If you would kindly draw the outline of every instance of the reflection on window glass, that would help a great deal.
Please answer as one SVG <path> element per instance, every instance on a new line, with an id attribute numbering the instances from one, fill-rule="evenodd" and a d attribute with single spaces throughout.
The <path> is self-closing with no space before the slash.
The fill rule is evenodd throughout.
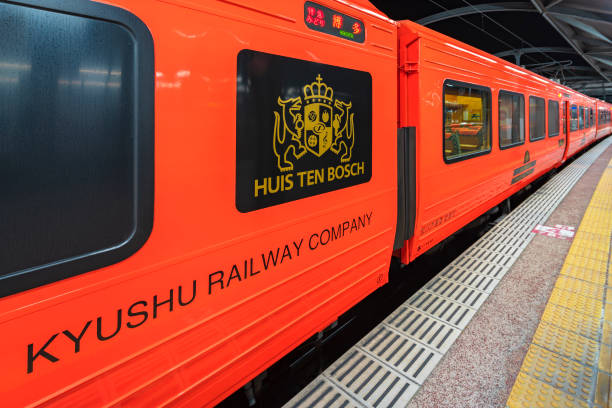
<path id="1" fill-rule="evenodd" d="M 579 129 L 584 129 L 584 107 L 580 106 L 579 109 Z"/>
<path id="2" fill-rule="evenodd" d="M 136 17 L 121 9 L 92 2 L 61 1 L 32 6 L 0 2 L 0 187 L 0 297 L 119 262 L 139 249 L 147 238 L 153 218 L 153 97 L 154 89 L 153 42 L 147 29 Z"/>
<path id="3" fill-rule="evenodd" d="M 559 104 L 557 101 L 549 100 L 548 103 L 548 133 L 549 137 L 559 135 Z"/>
<path id="4" fill-rule="evenodd" d="M 594 124 L 594 110 L 591 108 L 589 108 L 589 127 L 593 126 Z"/>
<path id="5" fill-rule="evenodd" d="M 543 98 L 531 96 L 529 98 L 529 107 L 530 111 L 529 122 L 530 131 L 529 135 L 530 137 L 530 141 L 537 140 L 541 139 L 545 137 L 545 102 Z"/>
<path id="6" fill-rule="evenodd" d="M 571 105 L 570 118 L 570 131 L 573 131 L 578 130 L 578 109 L 576 105 Z"/>
<path id="7" fill-rule="evenodd" d="M 598 122 L 601 126 L 610 122 L 610 112 L 604 109 L 602 109 L 598 111 Z"/>
<path id="8" fill-rule="evenodd" d="M 500 147 L 507 147 L 513 145 L 524 143 L 524 95 L 500 91 L 499 96 L 499 127 Z"/>
<path id="9" fill-rule="evenodd" d="M 455 83 L 447 81 L 444 86 L 444 97 L 445 101 L 444 114 L 444 159 L 452 161 L 470 155 L 490 151 L 491 143 L 490 125 L 491 95 L 489 90 L 481 87 Z"/>

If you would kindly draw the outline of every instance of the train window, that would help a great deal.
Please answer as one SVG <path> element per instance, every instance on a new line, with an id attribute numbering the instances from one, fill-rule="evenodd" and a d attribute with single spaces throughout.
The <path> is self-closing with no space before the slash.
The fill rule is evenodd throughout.
<path id="1" fill-rule="evenodd" d="M 548 136 L 550 137 L 559 135 L 559 101 L 549 100 L 548 103 Z"/>
<path id="2" fill-rule="evenodd" d="M 118 262 L 136 252 L 148 238 L 153 223 L 153 180 L 154 66 L 152 37 L 145 25 L 129 12 L 112 6 L 80 1 L 61 1 L 46 5 L 45 9 L 32 7 L 16 2 L 0 4 L 0 102 L 0 183 L 2 190 L 0 211 L 0 297 Z"/>
<path id="3" fill-rule="evenodd" d="M 576 105 L 571 105 L 570 114 L 570 131 L 573 131 L 578 130 L 578 109 Z"/>
<path id="4" fill-rule="evenodd" d="M 471 84 L 447 80 L 444 84 L 444 129 L 443 133 L 444 153 L 444 160 L 448 163 L 476 156 L 490 152 L 491 148 L 491 93 L 489 88 Z"/>
<path id="5" fill-rule="evenodd" d="M 589 108 L 589 127 L 593 126 L 594 124 L 594 110 L 591 108 Z"/>
<path id="6" fill-rule="evenodd" d="M 529 96 L 529 137 L 530 141 L 540 140 L 545 137 L 545 100 L 542 98 L 533 96 Z"/>
<path id="7" fill-rule="evenodd" d="M 605 124 L 609 123 L 610 117 L 610 112 L 606 110 L 599 110 L 598 113 L 598 124 L 602 125 Z"/>
<path id="8" fill-rule="evenodd" d="M 579 109 L 579 118 L 578 116 L 579 122 L 579 128 L 580 130 L 584 129 L 584 107 L 580 106 Z"/>
<path id="9" fill-rule="evenodd" d="M 525 139 L 525 126 L 524 99 L 524 95 L 500 90 L 498 98 L 499 130 L 499 138 L 500 148 L 506 148 L 518 145 L 523 144 Z"/>

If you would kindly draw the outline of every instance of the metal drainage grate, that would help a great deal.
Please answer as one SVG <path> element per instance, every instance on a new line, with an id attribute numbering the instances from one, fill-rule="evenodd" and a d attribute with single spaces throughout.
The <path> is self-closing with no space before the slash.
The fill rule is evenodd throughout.
<path id="1" fill-rule="evenodd" d="M 607 138 L 578 158 L 539 189 L 417 292 L 289 402 L 285 407 L 384 407 L 405 406 L 451 346 L 490 294 L 521 254 L 535 234 L 531 232 L 536 225 L 545 221 L 575 184 L 597 158 L 612 142 L 612 138 Z M 576 302 L 588 303 L 589 299 L 575 298 Z M 550 336 L 555 333 L 542 332 L 542 336 Z M 585 350 L 573 350 L 577 353 Z"/>

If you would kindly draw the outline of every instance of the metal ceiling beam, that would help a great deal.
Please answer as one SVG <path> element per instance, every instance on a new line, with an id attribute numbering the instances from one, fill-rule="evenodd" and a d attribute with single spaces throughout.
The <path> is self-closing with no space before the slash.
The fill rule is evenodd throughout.
<path id="1" fill-rule="evenodd" d="M 569 36 L 565 32 L 553 18 L 549 15 L 547 10 L 543 6 L 540 0 L 530 0 L 531 2 L 545 19 L 564 39 L 598 74 L 603 78 L 604 78 L 606 82 L 610 82 L 610 80 L 597 64 L 595 64 Z"/>
<path id="2" fill-rule="evenodd" d="M 565 0 L 552 0 L 545 6 L 547 9 L 555 6 L 559 4 Z"/>
<path id="3" fill-rule="evenodd" d="M 541 53 L 539 52 L 550 53 L 563 53 L 574 54 L 575 52 L 573 48 L 567 47 L 531 47 L 527 48 L 522 48 L 500 52 L 493 55 L 500 57 L 512 56 L 518 54 Z"/>
<path id="4" fill-rule="evenodd" d="M 499 3 L 479 4 L 448 10 L 425 17 L 416 21 L 419 24 L 426 25 L 452 18 L 479 13 L 498 12 L 508 11 L 523 12 L 536 12 L 536 11 L 529 2 L 501 2 Z"/>
<path id="5" fill-rule="evenodd" d="M 603 43 L 598 39 L 586 35 L 580 34 L 576 34 L 571 37 L 575 40 L 578 40 L 589 44 L 593 44 L 599 46 Z"/>
<path id="6" fill-rule="evenodd" d="M 564 16 L 570 16 L 594 22 L 612 24 L 612 15 L 608 15 L 599 13 L 595 13 L 590 11 L 584 10 L 577 8 L 573 8 L 558 6 L 557 7 L 547 8 L 546 9 L 550 14 Z"/>
<path id="7" fill-rule="evenodd" d="M 609 59 L 591 55 L 590 57 L 602 63 L 612 67 L 612 60 Z"/>
<path id="8" fill-rule="evenodd" d="M 605 96 L 607 97 L 612 96 L 612 87 L 608 88 L 601 89 L 603 88 L 586 90 L 577 89 L 577 91 L 593 97 L 598 96 Z"/>
<path id="9" fill-rule="evenodd" d="M 566 76 L 562 78 L 565 82 L 578 81 L 590 80 L 595 81 L 599 81 L 600 83 L 600 78 L 595 76 L 589 76 L 586 75 L 582 76 Z"/>
<path id="10" fill-rule="evenodd" d="M 612 55 L 612 47 L 607 46 L 605 47 L 596 47 L 590 48 L 584 52 L 588 55 Z"/>
<path id="11" fill-rule="evenodd" d="M 579 66 L 569 65 L 565 65 L 560 68 L 563 68 L 564 70 L 577 71 L 593 71 L 593 68 L 589 66 Z M 539 68 L 538 67 L 532 68 L 528 66 L 526 66 L 526 68 L 534 71 L 543 71 L 541 72 L 550 71 L 555 71 L 559 69 L 560 67 L 558 66 L 547 67 Z"/>
<path id="12" fill-rule="evenodd" d="M 609 38 L 594 27 L 574 17 L 566 15 L 559 14 L 555 14 L 555 18 L 557 18 L 573 27 L 577 28 L 597 39 L 603 42 L 607 43 L 612 44 L 612 39 Z"/>
<path id="13" fill-rule="evenodd" d="M 476 4 L 443 11 L 423 18 L 416 21 L 418 24 L 427 25 L 437 22 L 449 19 L 473 14 L 497 12 L 537 12 L 541 13 L 540 9 L 532 2 L 507 2 Z M 601 14 L 572 7 L 568 7 L 558 6 L 559 2 L 553 2 L 547 6 L 541 5 L 542 10 L 556 16 L 562 16 L 573 17 L 596 22 L 612 24 L 612 15 Z"/>
<path id="14" fill-rule="evenodd" d="M 573 88 L 577 90 L 584 90 L 603 89 L 612 89 L 612 84 L 608 83 L 596 82 L 589 82 L 587 83 L 575 83 L 573 84 Z"/>
<path id="15" fill-rule="evenodd" d="M 608 38 L 593 27 L 577 19 L 584 19 L 593 20 L 605 23 L 612 23 L 612 17 L 598 14 L 587 11 L 559 6 L 559 1 L 553 0 L 548 6 L 544 6 L 541 0 L 530 0 L 530 2 L 506 2 L 472 5 L 445 11 L 428 16 L 416 21 L 422 25 L 426 25 L 452 18 L 479 13 L 500 12 L 504 11 L 525 12 L 537 12 L 542 15 L 547 22 L 558 32 L 577 54 L 581 56 L 598 74 L 608 82 L 611 80 L 592 59 L 572 40 L 555 19 L 558 19 L 593 36 L 602 41 L 612 44 L 612 40 Z M 515 52 L 508 55 L 521 55 Z"/>

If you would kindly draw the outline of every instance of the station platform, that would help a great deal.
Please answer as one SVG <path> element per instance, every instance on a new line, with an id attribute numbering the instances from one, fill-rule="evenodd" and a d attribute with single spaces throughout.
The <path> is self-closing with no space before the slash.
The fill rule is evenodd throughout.
<path id="1" fill-rule="evenodd" d="M 552 178 L 446 267 L 292 399 L 284 407 L 512 407 L 612 407 L 612 282 L 611 240 L 612 233 L 612 137 L 608 137 L 592 147 Z"/>

